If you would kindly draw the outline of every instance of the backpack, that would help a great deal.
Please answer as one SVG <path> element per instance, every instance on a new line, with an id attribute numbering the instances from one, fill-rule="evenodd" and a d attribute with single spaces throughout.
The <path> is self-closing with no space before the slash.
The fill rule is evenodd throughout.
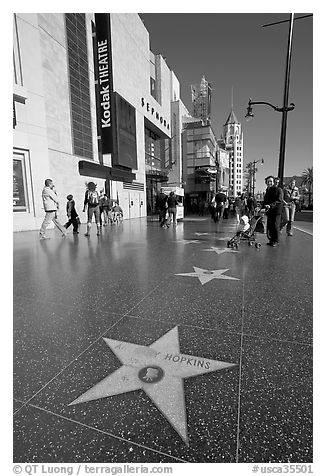
<path id="1" fill-rule="evenodd" d="M 88 204 L 92 206 L 96 206 L 100 203 L 99 202 L 98 192 L 94 191 L 88 191 Z"/>

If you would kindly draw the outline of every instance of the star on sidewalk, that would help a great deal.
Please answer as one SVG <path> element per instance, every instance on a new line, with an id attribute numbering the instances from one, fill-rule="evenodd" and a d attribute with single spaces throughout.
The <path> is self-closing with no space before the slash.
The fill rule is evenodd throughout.
<path id="1" fill-rule="evenodd" d="M 68 405 L 73 405 L 141 389 L 146 393 L 188 446 L 188 440 L 186 410 L 183 379 L 235 366 L 236 364 L 189 355 L 180 353 L 178 327 L 176 326 L 158 339 L 149 346 L 138 345 L 133 343 L 104 338 L 106 343 L 122 363 L 121 367 L 96 384 Z"/>
<path id="2" fill-rule="evenodd" d="M 189 273 L 179 273 L 175 275 L 185 276 L 196 277 L 200 280 L 202 286 L 213 279 L 235 280 L 239 280 L 239 278 L 229 277 L 231 276 L 225 276 L 224 273 L 230 269 L 209 270 L 200 268 L 193 266 L 195 272 Z"/>
<path id="3" fill-rule="evenodd" d="M 219 256 L 219 254 L 231 252 L 232 253 L 237 253 L 239 252 L 229 248 L 221 248 L 213 247 L 213 246 L 209 249 L 205 249 L 202 251 L 215 251 Z"/>
<path id="4" fill-rule="evenodd" d="M 210 234 L 208 232 L 204 232 L 200 233 L 201 232 L 195 232 L 194 234 L 198 236 L 206 235 Z"/>

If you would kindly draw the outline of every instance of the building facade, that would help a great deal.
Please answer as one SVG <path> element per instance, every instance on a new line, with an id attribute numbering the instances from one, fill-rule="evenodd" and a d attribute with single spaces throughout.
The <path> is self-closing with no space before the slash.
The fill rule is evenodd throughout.
<path id="1" fill-rule="evenodd" d="M 200 200 L 209 201 L 216 192 L 217 182 L 217 142 L 214 131 L 210 125 L 203 125 L 202 120 L 193 120 L 190 122 L 185 122 L 182 134 L 183 150 L 183 174 L 185 182 L 185 197 L 186 211 L 193 211 L 194 207 Z"/>
<path id="2" fill-rule="evenodd" d="M 220 146 L 229 153 L 229 193 L 230 197 L 236 197 L 238 193 L 242 193 L 243 189 L 243 164 L 244 160 L 243 137 L 242 127 L 237 119 L 233 110 L 232 109 L 223 128 L 223 137 L 221 141 L 219 141 Z"/>
<path id="3" fill-rule="evenodd" d="M 217 188 L 228 196 L 229 195 L 230 175 L 230 162 L 229 153 L 218 141 L 217 150 L 217 154 L 216 152 L 217 158 Z"/>
<path id="4" fill-rule="evenodd" d="M 193 109 L 192 113 L 194 118 L 201 119 L 204 125 L 207 125 L 211 123 L 211 106 L 212 90 L 211 85 L 203 76 L 200 84 L 191 85 L 192 101 Z"/>
<path id="5" fill-rule="evenodd" d="M 13 157 L 14 231 L 38 229 L 43 219 L 41 193 L 46 177 L 54 180 L 61 205 L 59 219 L 64 220 L 66 195 L 73 193 L 77 209 L 83 222 L 82 208 L 86 182 L 92 180 L 113 199 L 118 200 L 124 211 L 125 218 L 145 217 L 148 210 L 152 209 L 157 191 L 170 180 L 182 183 L 181 152 L 181 132 L 182 116 L 185 112 L 180 99 L 180 86 L 178 80 L 161 55 L 150 52 L 149 34 L 139 16 L 134 14 L 47 13 L 43 14 L 17 13 L 14 18 Z"/>

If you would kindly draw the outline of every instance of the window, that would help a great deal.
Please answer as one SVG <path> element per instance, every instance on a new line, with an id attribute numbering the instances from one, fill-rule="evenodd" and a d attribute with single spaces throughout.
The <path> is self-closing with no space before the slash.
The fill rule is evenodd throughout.
<path id="1" fill-rule="evenodd" d="M 30 210 L 28 196 L 28 191 L 26 175 L 26 157 L 27 153 L 23 151 L 21 152 L 15 151 L 13 157 L 13 212 L 29 212 Z"/>
<path id="2" fill-rule="evenodd" d="M 145 161 L 146 165 L 153 169 L 160 170 L 165 167 L 168 159 L 168 149 L 169 151 L 168 143 L 165 139 L 161 139 L 157 134 L 145 126 Z"/>
<path id="3" fill-rule="evenodd" d="M 87 43 L 85 14 L 81 13 L 65 13 L 69 74 L 71 106 L 72 126 L 72 134 L 73 150 L 74 154 L 91 159 L 93 158 L 91 117 L 90 96 L 90 91 L 88 71 Z"/>
<path id="4" fill-rule="evenodd" d="M 154 99 L 155 97 L 155 100 L 157 96 L 156 87 L 156 80 L 154 78 L 150 77 L 150 92 Z"/>
<path id="5" fill-rule="evenodd" d="M 13 48 L 13 63 L 14 69 L 13 67 L 14 77 L 14 84 L 16 84 L 22 86 L 23 84 L 22 73 L 21 60 L 20 53 L 19 40 L 17 24 L 17 18 L 15 13 L 14 15 L 14 27 Z"/>

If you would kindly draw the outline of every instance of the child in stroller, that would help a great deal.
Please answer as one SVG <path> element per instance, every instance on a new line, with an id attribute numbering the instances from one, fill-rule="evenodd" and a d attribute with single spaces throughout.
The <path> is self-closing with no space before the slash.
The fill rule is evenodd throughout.
<path id="1" fill-rule="evenodd" d="M 249 246 L 253 246 L 254 243 L 257 249 L 261 247 L 260 243 L 256 242 L 256 232 L 264 233 L 264 227 L 262 219 L 264 214 L 260 211 L 256 211 L 255 215 L 249 220 L 248 216 L 243 215 L 240 220 L 240 224 L 239 228 L 237 232 L 227 243 L 227 247 L 238 249 L 240 241 L 247 241 Z"/>

